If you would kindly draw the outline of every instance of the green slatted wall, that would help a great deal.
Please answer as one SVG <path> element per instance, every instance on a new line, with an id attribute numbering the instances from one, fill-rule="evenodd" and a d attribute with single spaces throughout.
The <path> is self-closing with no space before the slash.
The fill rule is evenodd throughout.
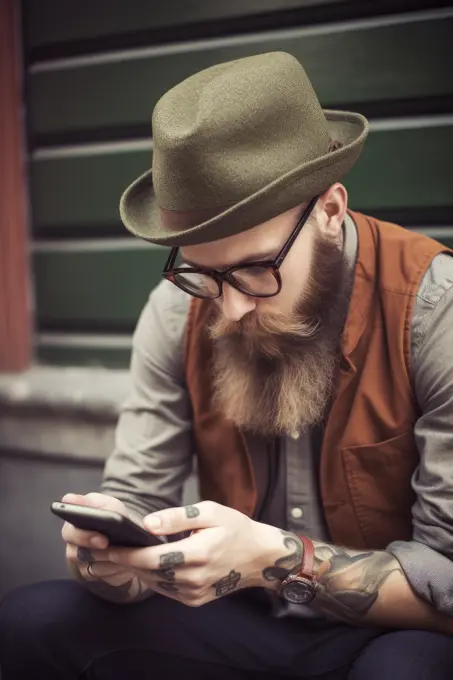
<path id="1" fill-rule="evenodd" d="M 453 247 L 453 200 L 451 162 L 453 147 L 453 9 L 447 3 L 414 1 L 280 0 L 167 0 L 164 4 L 153 0 L 26 0 L 23 5 L 28 137 L 30 148 L 30 185 L 32 214 L 37 356 L 43 363 L 127 365 L 132 330 L 149 292 L 158 282 L 166 251 L 130 237 L 119 222 L 118 201 L 124 187 L 151 164 L 150 116 L 154 105 L 163 92 L 187 76 L 214 63 L 270 50 L 284 49 L 301 59 L 324 106 L 362 111 L 371 120 L 371 133 L 362 158 L 347 179 L 351 207 L 424 231 Z"/>

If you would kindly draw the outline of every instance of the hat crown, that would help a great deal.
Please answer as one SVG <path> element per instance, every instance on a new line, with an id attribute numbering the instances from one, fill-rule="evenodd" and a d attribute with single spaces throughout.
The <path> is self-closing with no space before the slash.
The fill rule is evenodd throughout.
<path id="1" fill-rule="evenodd" d="M 326 118 L 304 69 L 295 58 L 285 52 L 274 52 L 245 58 L 211 67 L 188 78 L 165 94 L 156 105 L 153 115 L 153 183 L 158 205 L 169 210 L 191 210 L 220 208 L 241 200 L 289 172 L 301 164 L 309 162 L 327 153 L 330 139 Z"/>

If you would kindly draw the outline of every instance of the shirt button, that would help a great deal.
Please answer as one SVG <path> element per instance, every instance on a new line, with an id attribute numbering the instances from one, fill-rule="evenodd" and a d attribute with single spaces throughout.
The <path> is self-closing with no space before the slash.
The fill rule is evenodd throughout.
<path id="1" fill-rule="evenodd" d="M 303 514 L 303 512 L 302 508 L 297 507 L 293 507 L 291 511 L 291 515 L 293 519 L 298 519 L 302 518 Z"/>

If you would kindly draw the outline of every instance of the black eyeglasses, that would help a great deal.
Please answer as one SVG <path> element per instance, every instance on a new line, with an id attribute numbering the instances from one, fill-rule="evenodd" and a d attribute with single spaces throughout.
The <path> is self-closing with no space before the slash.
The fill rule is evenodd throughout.
<path id="1" fill-rule="evenodd" d="M 284 260 L 310 215 L 319 197 L 315 196 L 309 203 L 295 227 L 276 258 L 272 261 L 266 260 L 233 266 L 223 271 L 204 269 L 184 265 L 173 269 L 179 247 L 173 247 L 163 270 L 163 277 L 194 297 L 205 299 L 216 299 L 222 295 L 222 285 L 224 281 L 241 292 L 252 297 L 265 298 L 277 295 L 283 286 L 279 270 Z"/>

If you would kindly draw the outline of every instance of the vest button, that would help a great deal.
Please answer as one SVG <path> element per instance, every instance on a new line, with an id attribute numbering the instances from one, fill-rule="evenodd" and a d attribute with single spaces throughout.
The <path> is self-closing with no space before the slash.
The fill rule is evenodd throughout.
<path id="1" fill-rule="evenodd" d="M 302 518 L 303 514 L 303 512 L 302 508 L 297 507 L 293 507 L 291 511 L 291 515 L 293 519 L 298 519 Z"/>

